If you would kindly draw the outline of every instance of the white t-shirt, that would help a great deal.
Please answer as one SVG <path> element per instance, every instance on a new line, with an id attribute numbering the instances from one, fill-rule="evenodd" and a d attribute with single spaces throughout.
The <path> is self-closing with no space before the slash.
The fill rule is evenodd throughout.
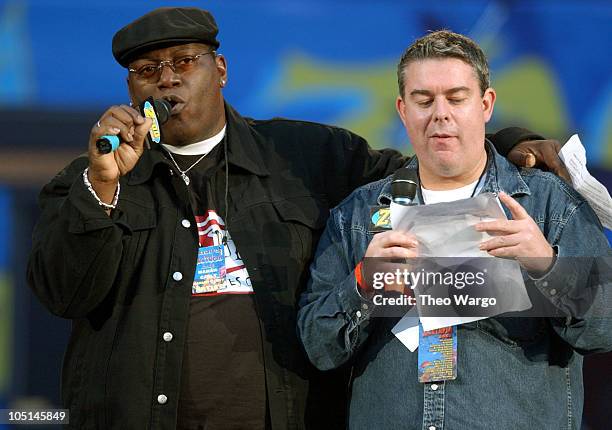
<path id="1" fill-rule="evenodd" d="M 485 175 L 483 177 L 465 186 L 456 189 L 448 190 L 428 190 L 422 187 L 421 190 L 424 202 L 424 204 L 432 204 L 444 202 L 450 202 L 469 198 L 478 193 L 479 189 L 475 188 L 482 188 L 482 184 L 484 183 Z"/>

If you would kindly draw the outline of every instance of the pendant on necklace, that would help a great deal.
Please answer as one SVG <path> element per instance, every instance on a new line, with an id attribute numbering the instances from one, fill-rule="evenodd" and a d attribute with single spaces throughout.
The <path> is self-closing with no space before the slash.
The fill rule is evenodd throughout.
<path id="1" fill-rule="evenodd" d="M 187 186 L 189 186 L 190 182 L 190 180 L 188 176 L 184 173 L 181 173 L 181 177 Z"/>

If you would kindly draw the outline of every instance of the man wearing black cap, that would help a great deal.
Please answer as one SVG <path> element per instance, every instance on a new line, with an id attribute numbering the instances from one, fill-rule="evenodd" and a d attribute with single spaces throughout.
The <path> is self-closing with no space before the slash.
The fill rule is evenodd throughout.
<path id="1" fill-rule="evenodd" d="M 74 428 L 301 429 L 343 428 L 347 387 L 346 370 L 318 372 L 308 363 L 295 334 L 296 300 L 304 286 L 308 266 L 330 210 L 356 187 L 388 175 L 404 163 L 400 155 L 392 150 L 372 151 L 362 138 L 344 129 L 306 122 L 282 120 L 258 121 L 243 118 L 224 101 L 221 90 L 227 83 L 227 61 L 218 53 L 217 24 L 208 12 L 193 8 L 161 8 L 147 14 L 120 30 L 113 39 L 113 52 L 118 62 L 129 70 L 127 81 L 132 106 L 137 106 L 149 97 L 169 101 L 172 115 L 163 128 L 163 143 L 145 151 L 145 138 L 152 123 L 131 106 L 111 106 L 91 129 L 88 156 L 76 159 L 43 189 L 40 200 L 43 212 L 34 234 L 28 274 L 31 287 L 51 312 L 73 321 L 73 330 L 65 360 L 62 394 Z M 518 141 L 536 137 L 520 129 L 508 129 L 492 137 L 498 146 L 509 148 Z M 122 144 L 111 154 L 99 154 L 95 142 L 103 135 L 117 135 Z M 534 152 L 552 150 L 549 141 Z"/>

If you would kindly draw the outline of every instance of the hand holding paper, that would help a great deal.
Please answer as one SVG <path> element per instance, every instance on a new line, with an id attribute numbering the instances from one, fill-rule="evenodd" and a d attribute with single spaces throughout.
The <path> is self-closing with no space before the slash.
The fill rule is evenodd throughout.
<path id="1" fill-rule="evenodd" d="M 480 244 L 479 248 L 496 257 L 515 258 L 525 270 L 536 276 L 546 273 L 554 260 L 554 252 L 535 222 L 518 202 L 504 192 L 500 192 L 499 197 L 503 204 L 508 207 L 512 215 L 513 220 L 500 220 L 478 223 L 475 227 L 477 231 L 489 233 L 495 237 Z"/>
<path id="2" fill-rule="evenodd" d="M 379 273 L 393 273 L 396 269 L 403 270 L 408 266 L 402 261 L 418 256 L 418 242 L 414 234 L 400 231 L 387 231 L 376 234 L 368 246 L 365 253 L 361 268 L 362 282 L 360 286 L 362 293 L 369 296 L 373 293 L 372 289 L 377 288 L 373 281 L 375 272 Z M 395 291 L 401 293 L 405 293 L 406 287 L 403 283 L 396 283 L 384 282 L 384 291 Z"/>
<path id="3" fill-rule="evenodd" d="M 509 228 L 513 229 L 511 234 L 515 234 L 526 229 L 530 232 L 523 238 L 532 237 L 531 227 L 538 228 L 520 205 L 512 200 L 506 201 L 517 221 L 508 221 L 494 194 L 484 193 L 472 198 L 443 203 L 415 206 L 391 205 L 391 222 L 395 231 L 408 231 L 418 238 L 418 262 L 426 264 L 428 273 L 432 268 L 440 273 L 454 269 L 444 266 L 448 264 L 455 265 L 459 261 L 472 267 L 487 266 L 486 284 L 481 291 L 497 299 L 497 306 L 481 312 L 477 316 L 451 315 L 440 312 L 437 306 L 424 305 L 421 301 L 417 301 L 417 308 L 404 318 L 393 331 L 400 340 L 410 348 L 414 347 L 415 325 L 415 316 L 419 317 L 424 329 L 429 330 L 470 322 L 504 313 L 528 309 L 531 305 L 523 280 L 519 265 L 516 261 L 492 258 L 490 254 L 478 247 L 482 241 L 494 240 L 485 229 L 479 231 L 473 226 L 490 220 L 496 228 L 505 231 Z M 414 291 L 416 297 L 435 294 L 444 295 L 446 290 L 436 287 L 426 289 L 417 284 Z M 548 255 L 538 247 L 546 247 L 540 241 L 528 244 L 537 248 L 529 250 L 530 256 L 534 253 Z M 449 288 L 446 294 L 450 297 L 457 292 Z M 519 247 L 520 252 L 528 252 Z"/>
<path id="4" fill-rule="evenodd" d="M 379 233 L 374 236 L 367 249 L 365 255 L 366 258 L 372 257 L 395 258 L 411 258 L 417 256 L 417 252 L 418 242 L 414 234 L 400 231 L 386 231 L 388 232 Z"/>

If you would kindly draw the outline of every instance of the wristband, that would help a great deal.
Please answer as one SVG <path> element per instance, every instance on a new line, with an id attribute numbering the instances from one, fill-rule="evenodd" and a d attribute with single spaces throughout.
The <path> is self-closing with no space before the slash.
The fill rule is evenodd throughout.
<path id="1" fill-rule="evenodd" d="M 108 204 L 102 201 L 94 190 L 92 185 L 88 178 L 88 166 L 83 172 L 83 181 L 87 188 L 98 203 L 102 208 L 107 209 L 116 209 L 118 201 L 120 190 L 120 183 L 118 182 L 114 197 L 111 204 Z"/>
<path id="2" fill-rule="evenodd" d="M 368 290 L 367 285 L 364 281 L 363 276 L 363 260 L 361 260 L 357 265 L 355 268 L 355 276 L 357 284 L 358 287 L 364 292 Z"/>

